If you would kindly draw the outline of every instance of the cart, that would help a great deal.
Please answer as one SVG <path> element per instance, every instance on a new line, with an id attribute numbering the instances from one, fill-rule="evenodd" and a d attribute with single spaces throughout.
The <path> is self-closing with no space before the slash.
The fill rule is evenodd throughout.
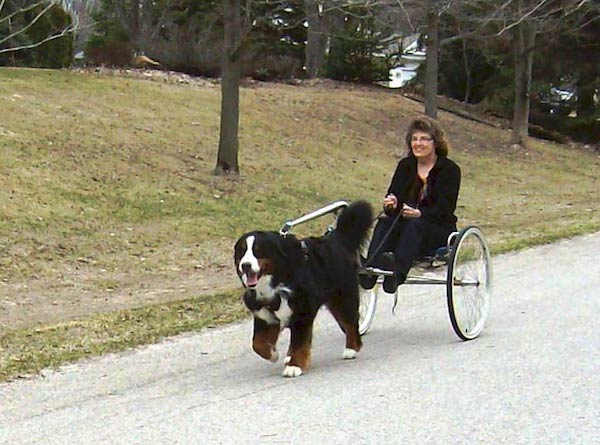
<path id="1" fill-rule="evenodd" d="M 488 318 L 492 291 L 492 273 L 490 249 L 481 228 L 472 225 L 450 235 L 446 246 L 440 248 L 430 254 L 415 261 L 403 285 L 422 285 L 445 286 L 449 317 L 454 331 L 458 337 L 465 341 L 474 339 L 481 333 Z M 390 271 L 371 267 L 361 267 L 359 274 L 377 275 L 377 281 L 374 287 L 368 290 L 360 288 L 359 325 L 359 333 L 364 336 L 372 327 L 379 298 L 385 295 L 382 285 L 384 277 L 394 273 Z M 330 213 L 336 215 L 349 204 L 345 201 L 336 201 L 299 218 L 285 223 L 279 232 L 283 236 L 287 235 L 295 226 Z M 398 299 L 398 288 L 394 295 L 394 308 Z M 328 228 L 326 233 L 334 229 L 335 220 Z"/>

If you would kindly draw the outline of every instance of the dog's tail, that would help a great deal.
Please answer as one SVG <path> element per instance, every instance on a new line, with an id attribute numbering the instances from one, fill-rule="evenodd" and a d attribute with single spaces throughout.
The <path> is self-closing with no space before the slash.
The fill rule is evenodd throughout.
<path id="1" fill-rule="evenodd" d="M 342 212 L 337 221 L 336 233 L 340 236 L 343 243 L 350 251 L 357 251 L 362 246 L 366 239 L 373 221 L 373 210 L 371 205 L 365 201 L 360 200 L 353 202 L 346 208 Z"/>

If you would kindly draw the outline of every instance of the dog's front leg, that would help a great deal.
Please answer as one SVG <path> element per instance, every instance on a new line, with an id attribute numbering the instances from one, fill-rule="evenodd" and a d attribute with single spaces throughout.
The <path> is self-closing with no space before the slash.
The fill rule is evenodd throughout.
<path id="1" fill-rule="evenodd" d="M 253 350 L 259 355 L 265 359 L 273 362 L 277 362 L 279 358 L 279 354 L 276 350 L 276 346 L 280 330 L 280 324 L 270 324 L 260 318 L 254 317 Z"/>
<path id="2" fill-rule="evenodd" d="M 313 324 L 313 320 L 305 320 L 301 321 L 297 321 L 291 324 L 290 329 L 291 333 L 290 337 L 290 346 L 286 360 L 286 365 L 282 374 L 285 377 L 297 377 L 303 374 L 309 368 L 311 357 L 311 351 Z"/>

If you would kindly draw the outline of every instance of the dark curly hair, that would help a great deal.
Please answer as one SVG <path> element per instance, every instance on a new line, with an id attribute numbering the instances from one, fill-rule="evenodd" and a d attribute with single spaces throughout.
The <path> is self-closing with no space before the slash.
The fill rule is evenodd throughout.
<path id="1" fill-rule="evenodd" d="M 438 122 L 427 117 L 418 117 L 413 119 L 409 125 L 405 139 L 408 149 L 408 155 L 413 157 L 411 142 L 412 137 L 415 132 L 420 131 L 427 133 L 433 138 L 436 152 L 438 156 L 445 157 L 448 155 L 449 147 L 444 130 L 442 128 Z"/>

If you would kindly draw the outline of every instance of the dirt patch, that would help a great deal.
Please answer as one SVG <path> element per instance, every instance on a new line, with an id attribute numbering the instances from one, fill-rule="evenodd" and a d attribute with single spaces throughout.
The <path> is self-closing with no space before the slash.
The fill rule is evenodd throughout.
<path id="1" fill-rule="evenodd" d="M 60 322 L 97 313 L 167 302 L 183 300 L 235 288 L 239 283 L 232 266 L 212 265 L 201 269 L 175 274 L 168 271 L 149 274 L 108 274 L 99 270 L 90 270 L 83 272 L 64 274 L 54 279 L 36 278 L 15 282 L 0 281 L 0 326 L 4 329 L 17 329 Z M 107 281 L 118 283 L 118 287 L 99 289 L 91 285 L 100 273 L 106 276 Z"/>

